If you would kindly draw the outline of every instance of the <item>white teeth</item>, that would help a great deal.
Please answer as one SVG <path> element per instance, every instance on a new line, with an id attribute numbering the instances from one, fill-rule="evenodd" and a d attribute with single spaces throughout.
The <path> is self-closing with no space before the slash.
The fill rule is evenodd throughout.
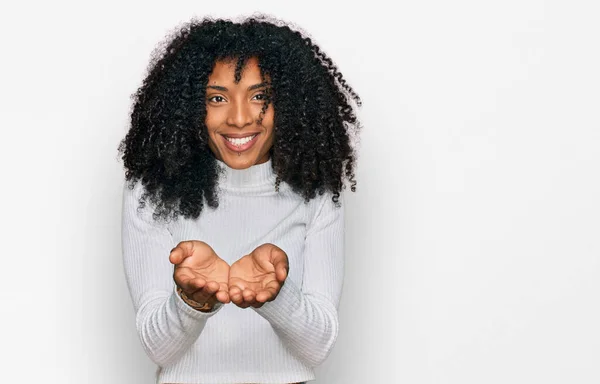
<path id="1" fill-rule="evenodd" d="M 226 137 L 226 139 L 236 146 L 240 146 L 245 144 L 254 138 L 257 134 L 243 138 L 232 138 Z"/>

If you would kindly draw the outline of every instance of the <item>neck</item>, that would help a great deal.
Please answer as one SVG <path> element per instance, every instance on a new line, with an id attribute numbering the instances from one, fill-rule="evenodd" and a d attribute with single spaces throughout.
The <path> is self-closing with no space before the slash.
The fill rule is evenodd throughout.
<path id="1" fill-rule="evenodd" d="M 216 159 L 218 165 L 221 170 L 219 177 L 219 186 L 225 188 L 241 189 L 246 188 L 250 188 L 262 186 L 273 186 L 275 181 L 275 175 L 273 171 L 271 157 L 269 159 L 261 163 L 253 165 L 247 168 L 241 169 L 235 169 L 230 167 L 223 161 Z"/>

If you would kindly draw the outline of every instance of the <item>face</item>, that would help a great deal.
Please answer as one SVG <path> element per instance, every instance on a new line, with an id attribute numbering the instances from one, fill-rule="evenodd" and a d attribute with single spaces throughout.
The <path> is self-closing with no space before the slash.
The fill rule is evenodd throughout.
<path id="1" fill-rule="evenodd" d="M 273 129 L 274 111 L 271 103 L 263 115 L 262 124 L 258 123 L 259 116 L 265 101 L 265 91 L 268 84 L 262 81 L 257 59 L 253 58 L 248 60 L 241 73 L 241 80 L 237 85 L 234 81 L 235 61 L 231 62 L 217 61 L 209 77 L 206 92 L 206 118 L 205 123 L 208 130 L 209 140 L 209 147 L 217 159 L 222 161 L 232 168 L 241 169 L 266 162 L 269 158 L 269 151 L 273 144 Z"/>

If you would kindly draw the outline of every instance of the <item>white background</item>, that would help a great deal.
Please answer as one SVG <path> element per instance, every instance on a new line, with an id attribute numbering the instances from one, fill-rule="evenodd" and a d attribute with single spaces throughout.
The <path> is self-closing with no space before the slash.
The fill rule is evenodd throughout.
<path id="1" fill-rule="evenodd" d="M 432 1 L 333 3 L 323 1 L 181 2 L 141 1 L 123 2 L 25 2 L 2 5 L 0 59 L 0 143 L 2 235 L 0 361 L 2 381 L 22 383 L 152 384 L 155 367 L 145 355 L 135 333 L 134 316 L 122 269 L 120 241 L 121 190 L 124 174 L 116 149 L 127 130 L 130 95 L 139 86 L 152 49 L 176 25 L 195 15 L 233 16 L 262 11 L 299 25 L 330 55 L 364 100 L 356 194 L 347 193 L 347 269 L 341 309 L 341 333 L 330 358 L 317 370 L 318 384 L 331 383 L 600 383 L 600 151 L 600 88 L 599 9 L 595 1 Z"/>

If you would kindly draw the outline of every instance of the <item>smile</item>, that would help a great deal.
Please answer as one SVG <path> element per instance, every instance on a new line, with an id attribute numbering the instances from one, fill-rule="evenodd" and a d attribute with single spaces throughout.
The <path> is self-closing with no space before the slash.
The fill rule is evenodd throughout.
<path id="1" fill-rule="evenodd" d="M 255 143 L 259 134 L 255 134 L 242 138 L 231 138 L 223 136 L 226 146 L 233 151 L 238 152 L 242 152 L 247 150 L 251 148 Z"/>

